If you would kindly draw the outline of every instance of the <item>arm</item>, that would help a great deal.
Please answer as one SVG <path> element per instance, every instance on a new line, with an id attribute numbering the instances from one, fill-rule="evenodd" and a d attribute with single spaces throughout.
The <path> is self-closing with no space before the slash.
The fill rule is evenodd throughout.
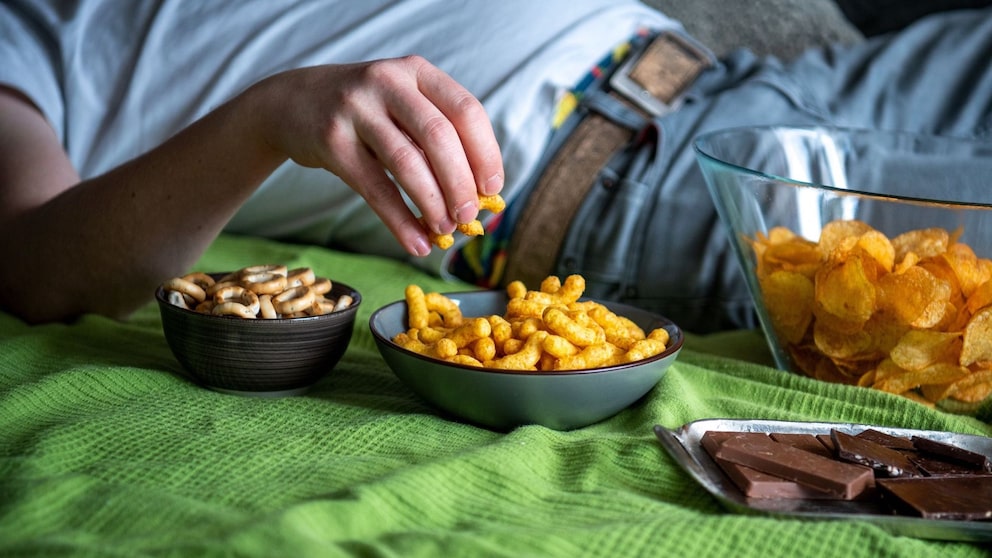
<path id="1" fill-rule="evenodd" d="M 411 198 L 435 232 L 446 233 L 477 216 L 477 195 L 497 193 L 502 186 L 502 169 L 498 146 L 481 104 L 446 75 L 417 56 L 352 65 L 318 67 L 291 71 L 265 79 L 149 152 L 100 176 L 80 181 L 48 123 L 27 99 L 15 92 L 0 88 L 0 253 L 7 254 L 7 264 L 0 267 L 0 307 L 31 322 L 61 320 L 91 311 L 122 318 L 147 301 L 161 279 L 186 272 L 260 183 L 286 159 L 335 172 L 364 197 L 410 254 L 425 255 L 431 250 L 425 231 L 405 205 L 387 169 Z"/>

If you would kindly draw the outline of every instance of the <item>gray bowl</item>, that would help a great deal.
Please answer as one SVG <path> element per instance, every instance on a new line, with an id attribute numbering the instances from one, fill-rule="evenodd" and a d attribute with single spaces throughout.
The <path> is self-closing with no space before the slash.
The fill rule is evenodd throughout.
<path id="1" fill-rule="evenodd" d="M 203 386 L 218 391 L 247 395 L 274 397 L 301 394 L 326 375 L 335 367 L 349 345 L 361 297 L 357 291 L 348 285 L 334 281 L 329 297 L 349 295 L 354 299 L 352 305 L 346 309 L 319 316 L 276 319 L 247 319 L 199 313 L 170 304 L 161 286 L 154 293 L 159 306 L 164 334 L 171 350 L 182 366 Z M 226 274 L 215 274 L 215 279 Z"/>
<path id="2" fill-rule="evenodd" d="M 664 326 L 670 336 L 668 347 L 662 354 L 635 363 L 577 371 L 557 372 L 520 372 L 478 368 L 450 363 L 427 357 L 403 348 L 391 341 L 396 334 L 407 329 L 407 310 L 405 301 L 397 301 L 375 311 L 370 318 L 370 328 L 380 353 L 396 375 L 422 398 L 444 412 L 476 424 L 498 430 L 508 430 L 521 425 L 535 424 L 558 430 L 569 430 L 589 425 L 611 417 L 640 399 L 659 382 L 680 351 L 684 340 L 682 330 L 667 318 L 627 305 L 603 302 L 612 312 L 628 317 L 646 330 Z M 505 313 L 508 296 L 500 290 L 445 294 L 458 303 L 464 316 L 484 316 Z"/>

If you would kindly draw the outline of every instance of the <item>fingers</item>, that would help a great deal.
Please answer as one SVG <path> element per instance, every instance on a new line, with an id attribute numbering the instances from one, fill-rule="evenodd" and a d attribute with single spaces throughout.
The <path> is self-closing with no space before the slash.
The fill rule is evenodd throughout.
<path id="1" fill-rule="evenodd" d="M 423 213 L 424 221 L 435 233 L 446 234 L 453 230 L 455 223 L 466 224 L 479 216 L 478 197 L 499 192 L 503 184 L 503 171 L 499 147 L 484 108 L 478 100 L 446 74 L 418 57 L 409 57 L 401 61 L 405 69 L 412 68 L 413 73 L 401 72 L 397 75 L 390 74 L 391 66 L 381 68 L 382 75 L 374 78 L 385 83 L 384 93 L 388 116 L 368 123 L 359 133 Z"/>
<path id="2" fill-rule="evenodd" d="M 418 83 L 423 94 L 430 99 L 454 126 L 471 169 L 478 192 L 482 195 L 493 195 L 499 193 L 503 185 L 503 166 L 499 147 L 489 119 L 482 104 L 472 95 L 447 74 L 432 66 L 426 65 L 419 76 Z"/>

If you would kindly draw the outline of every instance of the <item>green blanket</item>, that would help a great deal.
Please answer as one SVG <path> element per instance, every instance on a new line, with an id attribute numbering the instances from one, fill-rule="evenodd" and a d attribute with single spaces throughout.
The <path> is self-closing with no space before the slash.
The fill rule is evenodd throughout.
<path id="1" fill-rule="evenodd" d="M 395 262 L 315 248 L 225 236 L 208 251 L 196 269 L 217 271 L 273 261 L 305 266 L 358 288 L 364 297 L 351 347 L 335 371 L 304 396 L 276 399 L 241 397 L 202 389 L 187 379 L 165 343 L 156 306 L 152 302 L 125 324 L 90 315 L 70 325 L 29 326 L 0 313 L 0 556 L 637 556 L 941 556 L 983 556 L 987 551 L 975 544 L 929 541 L 892 536 L 869 522 L 779 519 L 727 512 L 666 455 L 651 431 L 655 423 L 672 428 L 697 419 L 716 417 L 854 422 L 992 435 L 988 416 L 961 417 L 926 408 L 911 401 L 870 390 L 822 383 L 772 369 L 759 332 L 747 331 L 690 339 L 667 375 L 643 400 L 606 422 L 566 433 L 529 425 L 504 434 L 441 418 L 394 376 L 379 357 L 367 327 L 373 309 L 402 297 L 403 287 L 412 281 L 432 290 L 455 290 L 465 286 L 446 284 Z"/>

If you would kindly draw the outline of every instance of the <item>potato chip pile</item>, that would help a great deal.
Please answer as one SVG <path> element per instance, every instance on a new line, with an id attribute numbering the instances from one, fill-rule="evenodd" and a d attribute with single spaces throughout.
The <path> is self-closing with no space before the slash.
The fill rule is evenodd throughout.
<path id="1" fill-rule="evenodd" d="M 479 317 L 464 317 L 455 301 L 439 293 L 425 292 L 417 285 L 409 285 L 405 292 L 409 329 L 396 335 L 392 341 L 405 348 L 435 358 L 463 365 L 506 370 L 533 371 L 555 371 L 580 370 L 638 361 L 664 352 L 669 341 L 668 331 L 661 327 L 647 333 L 630 319 L 616 314 L 599 302 L 579 300 L 585 289 L 585 279 L 580 275 L 570 275 L 562 282 L 558 277 L 548 276 L 537 291 L 529 290 L 517 280 L 506 287 L 509 298 L 505 313 Z"/>
<path id="2" fill-rule="evenodd" d="M 967 404 L 982 402 L 992 391 L 992 261 L 978 257 L 968 245 L 957 241 L 961 231 L 951 232 L 938 228 L 911 230 L 891 239 L 862 221 L 840 220 L 826 224 L 817 243 L 806 239 L 781 226 L 750 240 L 757 259 L 756 274 L 769 318 L 781 344 L 802 372 L 818 379 L 870 387 L 910 398 L 931 406 L 939 402 Z"/>

